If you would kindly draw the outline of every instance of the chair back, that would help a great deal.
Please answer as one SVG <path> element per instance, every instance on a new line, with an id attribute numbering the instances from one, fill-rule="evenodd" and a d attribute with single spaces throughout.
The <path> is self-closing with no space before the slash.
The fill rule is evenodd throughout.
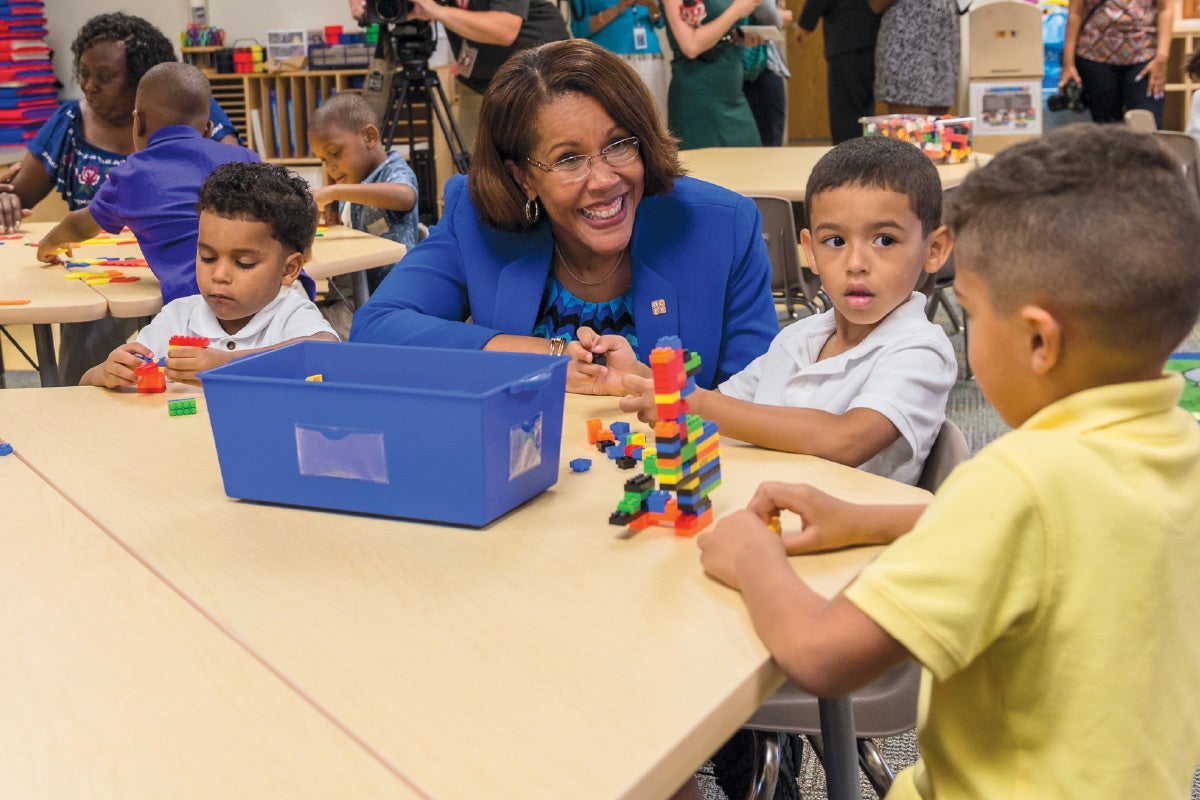
<path id="1" fill-rule="evenodd" d="M 934 493 L 944 480 L 957 465 L 970 457 L 970 449 L 964 434 L 951 420 L 945 418 L 924 465 L 916 486 Z"/>
<path id="2" fill-rule="evenodd" d="M 1153 134 L 1157 140 L 1170 150 L 1180 162 L 1190 185 L 1200 197 L 1200 140 L 1189 134 L 1176 131 L 1156 130 Z"/>
<path id="3" fill-rule="evenodd" d="M 1157 124 L 1154 116 L 1151 111 L 1144 109 L 1130 109 L 1125 112 L 1124 121 L 1127 126 L 1136 131 L 1151 133 L 1157 130 Z"/>
<path id="4" fill-rule="evenodd" d="M 762 218 L 763 235 L 772 269 L 771 291 L 782 302 L 786 310 L 786 316 L 781 312 L 781 325 L 796 320 L 800 315 L 797 305 L 803 306 L 811 313 L 816 313 L 817 309 L 813 302 L 817 297 L 820 290 L 819 280 L 815 274 L 802 267 L 799 259 L 797 234 L 791 201 L 783 197 L 771 196 L 752 196 Z"/>

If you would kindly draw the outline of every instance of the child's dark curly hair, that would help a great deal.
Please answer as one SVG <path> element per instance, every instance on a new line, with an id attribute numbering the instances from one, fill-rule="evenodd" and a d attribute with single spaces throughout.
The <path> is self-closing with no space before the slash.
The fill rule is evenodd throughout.
<path id="1" fill-rule="evenodd" d="M 1193 79 L 1200 80 L 1200 49 L 1189 56 L 1185 64 L 1185 70 Z"/>
<path id="2" fill-rule="evenodd" d="M 88 20 L 80 29 L 71 45 L 71 51 L 74 57 L 73 66 L 77 76 L 81 55 L 98 43 L 109 42 L 124 42 L 125 48 L 128 86 L 133 90 L 147 70 L 160 63 L 176 61 L 172 44 L 160 30 L 148 21 L 136 16 L 117 12 L 97 15 Z"/>
<path id="3" fill-rule="evenodd" d="M 274 164 L 234 162 L 218 166 L 200 188 L 197 211 L 211 213 L 229 219 L 239 219 L 266 223 L 270 227 L 271 236 L 290 252 L 306 252 L 313 242 L 317 224 L 317 208 L 305 180 L 286 168 Z"/>

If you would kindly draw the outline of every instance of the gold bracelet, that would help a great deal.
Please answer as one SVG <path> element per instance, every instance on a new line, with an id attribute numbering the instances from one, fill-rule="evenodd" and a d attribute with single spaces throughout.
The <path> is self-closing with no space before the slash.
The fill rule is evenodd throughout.
<path id="1" fill-rule="evenodd" d="M 549 338 L 550 350 L 550 356 L 561 356 L 567 344 L 567 339 L 564 337 L 555 337 L 550 339 Z"/>

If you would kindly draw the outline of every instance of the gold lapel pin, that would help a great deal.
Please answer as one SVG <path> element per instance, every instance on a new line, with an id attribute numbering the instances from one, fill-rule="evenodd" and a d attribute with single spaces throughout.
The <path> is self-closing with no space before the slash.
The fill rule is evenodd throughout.
<path id="1" fill-rule="evenodd" d="M 652 301 L 651 306 L 653 316 L 654 315 L 661 315 L 667 312 L 665 299 L 657 299 Z"/>

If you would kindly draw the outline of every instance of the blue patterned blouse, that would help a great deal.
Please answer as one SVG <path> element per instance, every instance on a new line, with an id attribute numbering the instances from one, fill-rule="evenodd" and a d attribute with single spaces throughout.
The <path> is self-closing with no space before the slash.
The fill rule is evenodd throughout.
<path id="1" fill-rule="evenodd" d="M 636 352 L 638 344 L 632 309 L 632 288 L 612 300 L 598 303 L 581 300 L 565 289 L 551 272 L 542 300 L 538 320 L 532 332 L 532 336 L 548 338 L 563 337 L 569 341 L 574 340 L 576 330 L 586 325 L 602 335 L 613 334 L 623 336 Z"/>

